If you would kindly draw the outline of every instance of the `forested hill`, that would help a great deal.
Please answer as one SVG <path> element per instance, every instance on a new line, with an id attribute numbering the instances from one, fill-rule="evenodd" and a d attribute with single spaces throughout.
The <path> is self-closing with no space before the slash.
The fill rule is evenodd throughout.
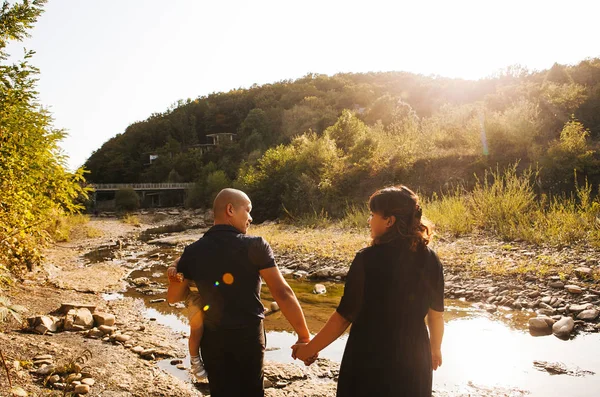
<path id="1" fill-rule="evenodd" d="M 438 177 L 450 178 L 471 175 L 474 168 L 499 164 L 505 165 L 518 160 L 523 164 L 539 163 L 566 168 L 567 174 L 546 174 L 547 188 L 552 189 L 572 181 L 573 167 L 594 178 L 598 172 L 594 149 L 600 136 L 600 59 L 589 59 L 573 66 L 554 65 L 550 70 L 532 72 L 516 67 L 508 68 L 493 78 L 471 81 L 399 72 L 325 75 L 309 74 L 299 79 L 212 94 L 177 104 L 163 113 L 151 115 L 147 120 L 130 125 L 125 132 L 109 140 L 89 158 L 85 165 L 91 172 L 87 180 L 94 182 L 142 182 L 197 181 L 204 183 L 209 175 L 221 170 L 219 178 L 248 184 L 248 172 L 258 172 L 267 165 L 266 150 L 282 144 L 298 148 L 298 137 L 309 130 L 316 133 L 303 138 L 315 141 L 327 136 L 337 147 L 337 159 L 344 157 L 344 170 L 349 172 L 359 164 L 368 163 L 377 168 L 368 170 L 377 183 L 392 183 L 407 177 L 421 164 L 440 164 L 455 169 L 457 173 L 433 173 Z M 235 142 L 204 152 L 198 145 L 208 143 L 206 135 L 216 133 L 236 133 Z M 309 176 L 323 170 L 299 171 Z M 318 177 L 317 183 L 327 182 Z M 358 154 L 359 147 L 366 153 Z"/>

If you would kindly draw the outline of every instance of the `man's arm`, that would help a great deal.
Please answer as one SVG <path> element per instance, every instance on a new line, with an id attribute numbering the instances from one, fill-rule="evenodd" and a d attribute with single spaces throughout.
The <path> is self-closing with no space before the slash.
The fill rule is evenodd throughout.
<path id="1" fill-rule="evenodd" d="M 307 343 L 310 339 L 310 335 L 303 312 L 297 299 L 293 291 L 287 282 L 283 277 L 277 267 L 271 267 L 266 269 L 260 270 L 260 275 L 266 283 L 273 297 L 278 304 L 283 314 L 294 329 L 298 335 L 298 342 L 302 342 Z"/>

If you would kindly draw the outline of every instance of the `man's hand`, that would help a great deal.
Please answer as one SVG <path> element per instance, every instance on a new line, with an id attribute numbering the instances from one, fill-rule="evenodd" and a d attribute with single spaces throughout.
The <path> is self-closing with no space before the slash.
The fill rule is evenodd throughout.
<path id="1" fill-rule="evenodd" d="M 305 343 L 297 343 L 292 346 L 292 357 L 295 359 L 299 359 L 304 362 L 305 365 L 308 366 L 315 362 L 318 357 L 318 353 L 312 353 L 310 347 Z"/>
<path id="2" fill-rule="evenodd" d="M 431 352 L 432 364 L 432 368 L 433 370 L 437 370 L 442 364 L 442 356 L 441 349 L 437 349 L 439 350 L 432 350 Z"/>

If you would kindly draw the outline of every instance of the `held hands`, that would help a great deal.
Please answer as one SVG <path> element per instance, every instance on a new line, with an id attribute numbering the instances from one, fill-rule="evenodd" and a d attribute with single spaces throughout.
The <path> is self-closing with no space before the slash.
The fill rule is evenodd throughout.
<path id="1" fill-rule="evenodd" d="M 438 369 L 442 364 L 442 354 L 440 349 L 436 349 L 438 350 L 431 350 L 432 366 L 433 371 Z"/>
<path id="2" fill-rule="evenodd" d="M 308 345 L 308 341 L 303 341 L 299 340 L 297 343 L 292 346 L 292 358 L 299 359 L 304 362 L 305 365 L 308 366 L 314 363 L 318 357 L 318 352 L 316 353 L 311 352 L 311 348 Z"/>

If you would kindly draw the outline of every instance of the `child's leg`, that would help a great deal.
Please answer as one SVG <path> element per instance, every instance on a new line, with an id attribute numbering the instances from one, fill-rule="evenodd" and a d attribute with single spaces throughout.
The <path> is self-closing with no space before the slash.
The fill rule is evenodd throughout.
<path id="1" fill-rule="evenodd" d="M 202 337 L 203 332 L 202 313 L 198 312 L 190 321 L 190 334 L 188 346 L 191 358 L 199 355 L 200 345 Z"/>

